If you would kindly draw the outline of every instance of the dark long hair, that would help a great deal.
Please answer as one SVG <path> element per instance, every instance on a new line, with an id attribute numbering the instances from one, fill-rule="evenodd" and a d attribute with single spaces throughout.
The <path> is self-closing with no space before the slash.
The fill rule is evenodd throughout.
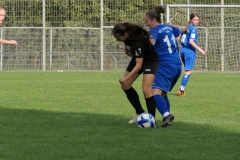
<path id="1" fill-rule="evenodd" d="M 113 36 L 114 35 L 118 35 L 122 36 L 126 33 L 128 33 L 127 41 L 128 40 L 132 42 L 132 51 L 137 52 L 140 54 L 138 49 L 141 48 L 146 49 L 144 48 L 150 47 L 148 48 L 152 47 L 152 45 L 150 41 L 149 34 L 145 29 L 137 25 L 130 23 L 127 22 L 123 23 L 119 23 L 115 25 L 112 31 Z"/>
<path id="2" fill-rule="evenodd" d="M 154 17 L 158 23 L 161 23 L 161 15 L 160 14 L 165 12 L 165 8 L 162 7 L 162 6 L 158 6 L 153 9 L 148 11 L 145 15 L 146 16 L 147 16 L 152 20 Z"/>
<path id="3" fill-rule="evenodd" d="M 188 30 L 188 26 L 190 25 L 193 18 L 196 17 L 200 17 L 195 13 L 191 13 L 190 15 L 190 19 L 188 23 L 186 25 L 184 29 L 184 34 L 186 34 Z"/>

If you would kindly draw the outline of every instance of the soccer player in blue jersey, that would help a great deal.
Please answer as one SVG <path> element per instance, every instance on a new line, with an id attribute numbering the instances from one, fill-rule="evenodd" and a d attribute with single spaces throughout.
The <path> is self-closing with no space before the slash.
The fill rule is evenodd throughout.
<path id="1" fill-rule="evenodd" d="M 198 45 L 198 32 L 197 28 L 196 28 L 199 22 L 199 17 L 197 14 L 193 13 L 190 16 L 190 21 L 189 21 L 184 29 L 183 33 L 181 37 L 181 43 L 182 47 L 181 52 L 180 51 L 182 61 L 184 65 L 184 68 L 185 72 L 180 85 L 180 89 L 177 91 L 177 95 L 179 96 L 183 96 L 185 95 L 185 91 L 184 90 L 187 84 L 192 73 L 196 57 L 196 50 L 200 50 L 198 51 L 203 55 L 205 55 L 206 54 L 204 50 L 201 49 Z"/>
<path id="2" fill-rule="evenodd" d="M 5 16 L 6 12 L 4 8 L 0 7 L 0 24 L 2 24 L 4 22 L 5 18 Z M 17 41 L 13 40 L 7 40 L 0 38 L 0 43 L 3 44 L 8 44 L 17 45 Z"/>
<path id="3" fill-rule="evenodd" d="M 119 23 L 114 26 L 112 33 L 114 37 L 115 37 L 117 41 L 124 42 L 125 48 L 125 53 L 132 58 L 124 74 L 124 76 L 119 79 L 119 82 L 123 91 L 124 91 L 129 101 L 135 109 L 136 113 L 133 118 L 129 122 L 130 124 L 136 122 L 139 115 L 144 112 L 140 102 L 138 94 L 132 86 L 134 82 L 139 76 L 139 75 L 143 73 L 142 88 L 148 111 L 151 115 L 155 117 L 156 106 L 154 98 L 152 94 L 152 85 L 154 80 L 158 65 L 158 55 L 154 49 L 149 39 L 149 34 L 146 30 L 139 26 L 131 23 Z"/>
<path id="4" fill-rule="evenodd" d="M 158 110 L 163 116 L 163 120 L 162 127 L 167 127 L 174 118 L 174 117 L 170 112 L 170 105 L 167 93 L 172 90 L 177 81 L 181 74 L 181 66 L 182 64 L 180 59 L 179 54 L 178 46 L 176 38 L 180 36 L 180 28 L 167 24 L 161 24 L 161 13 L 165 13 L 165 9 L 161 6 L 157 6 L 156 8 L 151 10 L 146 13 L 145 18 L 145 24 L 150 28 L 149 32 L 151 35 L 150 39 L 154 47 L 158 54 L 159 58 L 158 70 L 157 71 L 152 88 L 154 98 L 156 102 L 156 106 Z"/>

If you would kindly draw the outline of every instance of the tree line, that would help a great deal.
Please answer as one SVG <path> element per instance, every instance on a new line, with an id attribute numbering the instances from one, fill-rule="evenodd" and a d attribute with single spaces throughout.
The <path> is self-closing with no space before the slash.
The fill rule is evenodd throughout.
<path id="1" fill-rule="evenodd" d="M 45 0 L 46 7 L 45 10 L 45 15 L 46 23 L 47 27 L 100 27 L 100 0 Z M 160 0 L 104 0 L 104 26 L 113 25 L 117 22 L 125 21 L 136 22 L 142 22 L 143 15 L 149 10 L 160 4 Z M 42 20 L 43 10 L 42 8 L 43 4 L 43 0 L 1 0 L 0 5 L 4 7 L 7 11 L 7 14 L 5 26 L 18 27 L 42 27 Z M 188 0 L 192 4 L 221 4 L 221 0 Z M 187 0 L 163 0 L 164 6 L 167 4 L 187 4 Z M 224 4 L 239 4 L 239 0 L 225 0 Z"/>

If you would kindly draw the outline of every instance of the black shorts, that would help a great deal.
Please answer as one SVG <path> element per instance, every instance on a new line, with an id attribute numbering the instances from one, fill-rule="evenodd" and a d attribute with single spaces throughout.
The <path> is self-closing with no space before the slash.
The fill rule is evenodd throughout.
<path id="1" fill-rule="evenodd" d="M 158 66 L 158 61 L 147 61 L 149 62 L 144 62 L 144 63 L 141 69 L 136 73 L 141 74 L 143 73 L 144 74 L 154 74 L 155 76 Z M 135 57 L 134 59 L 133 57 L 129 63 L 128 67 L 127 67 L 126 71 L 131 72 L 132 70 L 136 65 Z"/>

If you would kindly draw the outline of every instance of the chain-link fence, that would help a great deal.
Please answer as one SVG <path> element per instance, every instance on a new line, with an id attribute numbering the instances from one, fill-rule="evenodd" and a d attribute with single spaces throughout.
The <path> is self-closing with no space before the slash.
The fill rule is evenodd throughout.
<path id="1" fill-rule="evenodd" d="M 123 0 L 119 1 L 109 0 L 36 0 L 32 1 L 26 0 L 1 0 L 0 6 L 3 6 L 7 12 L 5 21 L 1 28 L 0 36 L 5 39 L 13 39 L 17 40 L 19 45 L 17 47 L 9 45 L 1 45 L 0 55 L 0 70 L 87 70 L 123 70 L 129 62 L 129 58 L 125 56 L 121 49 L 122 43 L 116 42 L 111 33 L 111 29 L 113 25 L 119 22 L 132 22 L 141 25 L 146 12 L 158 5 L 162 5 L 167 8 L 167 4 L 187 4 L 191 5 L 195 4 L 208 5 L 239 5 L 238 0 L 200 0 Z M 163 17 L 164 24 L 168 17 L 173 17 L 178 11 L 182 12 L 173 19 L 172 23 L 182 26 L 186 25 L 189 12 L 196 12 L 200 15 L 199 36 L 199 44 L 202 48 L 206 48 L 208 52 L 208 56 L 204 57 L 198 56 L 197 58 L 195 70 L 202 71 L 213 71 L 236 72 L 240 71 L 239 63 L 240 63 L 238 39 L 239 35 L 239 28 L 240 20 L 238 15 L 240 8 L 225 8 L 223 12 L 224 16 L 224 27 L 222 24 L 221 13 L 221 7 L 211 8 L 187 8 L 173 7 Z M 221 28 L 224 28 L 224 41 L 222 42 L 221 32 Z M 224 44 L 224 52 L 221 44 Z"/>
<path id="2" fill-rule="evenodd" d="M 240 19 L 238 13 L 240 10 L 240 5 L 224 5 L 224 7 L 221 5 L 167 5 L 168 13 L 167 19 L 170 19 L 171 16 L 176 15 L 172 21 L 172 23 L 180 25 L 184 27 L 188 21 L 188 15 L 191 13 L 197 13 L 200 17 L 200 22 L 198 27 L 199 37 L 199 46 L 207 52 L 207 56 L 202 56 L 201 54 L 197 54 L 197 59 L 195 65 L 195 70 L 204 71 L 212 71 L 233 72 L 240 71 L 239 41 Z"/>

